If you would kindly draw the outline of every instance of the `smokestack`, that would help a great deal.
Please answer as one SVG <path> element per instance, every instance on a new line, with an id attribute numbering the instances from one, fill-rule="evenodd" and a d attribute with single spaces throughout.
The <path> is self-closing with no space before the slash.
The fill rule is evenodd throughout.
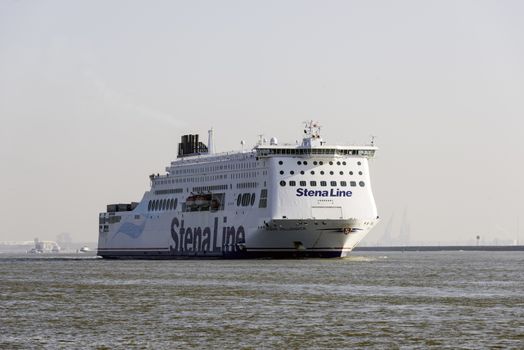
<path id="1" fill-rule="evenodd" d="M 214 154 L 213 134 L 213 129 L 212 127 L 209 131 L 208 129 L 208 154 Z"/>

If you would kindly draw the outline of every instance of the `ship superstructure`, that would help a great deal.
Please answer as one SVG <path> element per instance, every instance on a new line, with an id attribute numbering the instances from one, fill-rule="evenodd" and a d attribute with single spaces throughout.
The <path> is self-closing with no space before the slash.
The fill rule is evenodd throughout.
<path id="1" fill-rule="evenodd" d="M 306 126 L 302 143 L 280 145 L 275 137 L 268 141 L 261 138 L 255 147 L 246 151 L 214 153 L 212 130 L 207 145 L 199 141 L 198 135 L 184 135 L 179 146 L 177 159 L 168 166 L 165 174 L 150 175 L 151 189 L 145 193 L 140 202 L 108 205 L 107 211 L 99 214 L 99 232 L 98 255 L 107 258 L 184 258 L 191 257 L 238 258 L 261 257 L 345 257 L 379 220 L 371 187 L 368 160 L 373 157 L 377 149 L 373 144 L 361 146 L 336 146 L 325 143 L 320 135 L 320 126 L 310 121 Z"/>

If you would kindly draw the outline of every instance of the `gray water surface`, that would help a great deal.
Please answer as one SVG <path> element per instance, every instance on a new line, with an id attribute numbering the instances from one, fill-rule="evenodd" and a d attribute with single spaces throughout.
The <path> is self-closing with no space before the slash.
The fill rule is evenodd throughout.
<path id="1" fill-rule="evenodd" d="M 0 255 L 0 348 L 13 349 L 48 348 L 153 349 L 202 348 L 210 349 L 227 348 L 465 348 L 524 348 L 524 252 L 518 252 L 360 252 L 347 259 L 126 261 L 105 260 L 80 255 L 30 256 Z"/>

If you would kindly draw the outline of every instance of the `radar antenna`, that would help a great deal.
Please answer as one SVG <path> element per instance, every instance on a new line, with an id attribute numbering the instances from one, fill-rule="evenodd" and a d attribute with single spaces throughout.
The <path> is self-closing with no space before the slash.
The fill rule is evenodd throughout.
<path id="1" fill-rule="evenodd" d="M 304 121 L 305 127 L 304 133 L 309 137 L 312 138 L 320 138 L 320 134 L 321 126 L 319 122 L 316 122 L 312 120 L 310 121 Z"/>

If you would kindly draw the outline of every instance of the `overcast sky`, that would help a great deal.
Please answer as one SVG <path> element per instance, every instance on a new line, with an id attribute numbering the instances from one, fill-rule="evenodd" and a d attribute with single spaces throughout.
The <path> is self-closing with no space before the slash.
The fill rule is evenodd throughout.
<path id="1" fill-rule="evenodd" d="M 324 139 L 330 143 L 366 143 L 373 134 L 380 149 L 371 165 L 373 189 L 382 221 L 366 238 L 365 244 L 383 243 L 385 234 L 397 240 L 404 216 L 409 227 L 409 243 L 473 243 L 477 233 L 485 243 L 512 242 L 517 238 L 517 221 L 524 227 L 524 20 L 524 1 L 408 1 L 245 1 L 28 1 L 1 0 L 0 5 L 0 240 L 53 239 L 60 233 L 70 233 L 75 241 L 97 241 L 99 215 L 107 203 L 137 201 L 149 187 L 148 174 L 160 172 L 175 158 L 179 135 L 193 131 L 204 135 L 214 126 L 217 151 L 240 149 L 240 139 L 254 145 L 258 134 L 293 142 L 301 137 L 303 120 L 320 120 Z"/>

